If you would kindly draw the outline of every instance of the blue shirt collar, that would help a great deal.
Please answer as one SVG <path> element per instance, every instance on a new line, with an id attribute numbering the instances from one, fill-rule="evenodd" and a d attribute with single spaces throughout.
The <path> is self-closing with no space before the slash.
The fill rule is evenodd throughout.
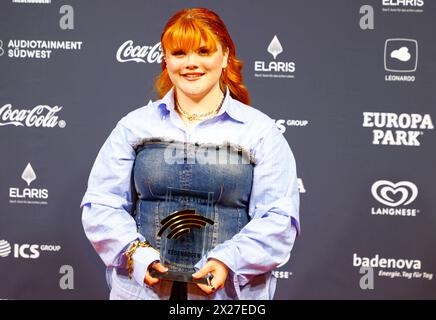
<path id="1" fill-rule="evenodd" d="M 245 123 L 246 121 L 238 108 L 236 100 L 231 97 L 229 88 L 226 86 L 226 92 L 223 104 L 220 110 L 216 116 L 220 116 L 225 112 L 233 119 L 240 122 Z M 159 107 L 170 112 L 174 109 L 174 88 L 173 86 L 161 100 Z"/>

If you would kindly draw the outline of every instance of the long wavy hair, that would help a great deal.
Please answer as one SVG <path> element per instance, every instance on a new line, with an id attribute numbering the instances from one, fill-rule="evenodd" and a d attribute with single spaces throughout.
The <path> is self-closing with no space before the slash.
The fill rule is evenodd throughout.
<path id="1" fill-rule="evenodd" d="M 202 39 L 205 43 L 205 46 L 213 52 L 217 50 L 216 42 L 219 42 L 224 50 L 228 49 L 228 63 L 226 68 L 222 72 L 220 79 L 220 88 L 224 93 L 226 85 L 229 89 L 232 97 L 248 105 L 250 104 L 249 92 L 243 83 L 242 74 L 242 62 L 236 57 L 235 46 L 224 23 L 218 15 L 212 11 L 206 8 L 187 8 L 179 11 L 169 20 L 164 29 L 161 36 L 161 44 L 164 56 L 167 50 L 173 51 L 177 49 L 186 51 L 193 50 L 197 50 L 200 46 Z M 167 71 L 165 59 L 162 59 L 162 71 L 155 81 L 155 88 L 161 98 L 172 88 L 173 84 L 170 79 Z"/>

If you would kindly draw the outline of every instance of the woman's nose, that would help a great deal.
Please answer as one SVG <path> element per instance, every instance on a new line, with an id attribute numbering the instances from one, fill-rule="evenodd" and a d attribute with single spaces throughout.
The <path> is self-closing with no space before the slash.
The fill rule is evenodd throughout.
<path id="1" fill-rule="evenodd" d="M 194 53 L 188 53 L 187 56 L 187 67 L 190 68 L 196 68 L 198 65 L 197 55 Z"/>

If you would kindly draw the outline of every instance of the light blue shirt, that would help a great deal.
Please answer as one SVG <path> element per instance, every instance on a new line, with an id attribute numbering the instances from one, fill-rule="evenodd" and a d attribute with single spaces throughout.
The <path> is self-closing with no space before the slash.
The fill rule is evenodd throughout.
<path id="1" fill-rule="evenodd" d="M 227 141 L 241 146 L 251 153 L 255 163 L 252 188 L 249 205 L 249 215 L 251 220 L 242 230 L 231 239 L 217 246 L 196 265 L 200 268 L 209 258 L 219 259 L 230 268 L 229 276 L 233 280 L 234 288 L 230 290 L 221 289 L 211 296 L 205 297 L 195 285 L 188 285 L 188 299 L 273 299 L 277 279 L 269 272 L 288 260 L 296 237 L 300 233 L 299 212 L 299 194 L 295 160 L 289 145 L 271 118 L 256 108 L 248 106 L 231 97 L 228 88 L 221 108 L 217 115 L 210 119 L 202 121 L 189 131 L 174 108 L 173 87 L 163 98 L 129 113 L 119 121 L 101 148 L 90 173 L 87 190 L 81 203 L 83 227 L 87 237 L 107 267 L 108 282 L 111 288 L 111 298 L 134 299 L 167 299 L 170 293 L 171 284 L 164 280 L 152 288 L 143 282 L 147 268 L 151 262 L 159 259 L 159 254 L 151 248 L 138 248 L 133 256 L 134 268 L 132 281 L 117 275 L 116 268 L 125 268 L 124 252 L 135 239 L 146 240 L 137 230 L 136 224 L 132 216 L 132 190 L 131 177 L 135 154 L 134 147 L 142 138 L 162 137 L 183 141 L 220 144 Z M 267 273 L 264 283 L 253 285 L 250 281 L 254 276 Z"/>

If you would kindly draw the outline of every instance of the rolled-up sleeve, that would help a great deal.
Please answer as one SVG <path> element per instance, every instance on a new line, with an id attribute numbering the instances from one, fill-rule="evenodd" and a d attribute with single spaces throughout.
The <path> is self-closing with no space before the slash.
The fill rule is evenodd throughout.
<path id="1" fill-rule="evenodd" d="M 136 222 L 131 214 L 133 202 L 132 189 L 132 170 L 135 157 L 135 152 L 133 146 L 135 142 L 133 136 L 123 124 L 119 122 L 105 142 L 99 152 L 93 166 L 89 177 L 87 190 L 81 202 L 82 212 L 82 224 L 87 237 L 107 267 L 125 267 L 123 256 L 124 252 L 131 242 L 137 239 L 141 241 L 146 240 L 137 230 Z M 158 259 L 158 255 L 147 248 L 141 248 L 134 256 L 134 276 L 139 283 L 143 283 L 146 267 L 149 262 Z M 138 258 L 144 256 L 144 251 L 149 251 L 150 255 L 146 255 L 150 261 Z"/>
<path id="2" fill-rule="evenodd" d="M 295 159 L 287 141 L 273 123 L 266 133 L 259 141 L 254 148 L 255 163 L 252 188 L 249 207 L 250 222 L 237 234 L 231 239 L 217 246 L 210 253 L 207 257 L 217 259 L 225 263 L 233 273 L 235 281 L 243 287 L 252 277 L 272 270 L 288 259 L 297 236 L 300 232 L 299 211 L 299 194 Z"/>

